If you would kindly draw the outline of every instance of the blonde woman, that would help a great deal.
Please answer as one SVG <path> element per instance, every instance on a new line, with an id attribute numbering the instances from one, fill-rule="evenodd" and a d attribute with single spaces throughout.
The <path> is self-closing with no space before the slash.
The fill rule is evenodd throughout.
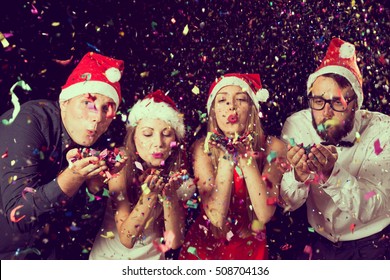
<path id="1" fill-rule="evenodd" d="M 261 85 L 260 76 L 256 74 L 238 74 L 234 73 L 225 75 L 214 82 L 210 89 L 207 107 L 209 116 L 208 125 L 208 133 L 206 137 L 195 142 L 193 146 L 193 165 L 202 206 L 202 212 L 188 232 L 179 259 L 267 259 L 265 225 L 274 214 L 279 193 L 278 186 L 282 175 L 278 165 L 280 159 L 285 157 L 286 149 L 284 143 L 276 138 L 265 136 L 259 120 L 259 101 L 267 99 L 268 93 Z"/>

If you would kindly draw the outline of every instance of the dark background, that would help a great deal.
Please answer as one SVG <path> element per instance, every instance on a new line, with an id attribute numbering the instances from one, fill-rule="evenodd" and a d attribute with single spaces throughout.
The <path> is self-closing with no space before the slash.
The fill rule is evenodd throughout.
<path id="1" fill-rule="evenodd" d="M 225 73 L 236 72 L 260 73 L 264 87 L 269 90 L 271 97 L 266 103 L 261 104 L 263 115 L 262 122 L 267 133 L 278 136 L 285 118 L 292 113 L 306 107 L 306 81 L 308 76 L 320 64 L 331 38 L 336 36 L 355 44 L 358 54 L 358 62 L 364 78 L 363 88 L 365 96 L 363 108 L 390 114 L 389 73 L 389 23 L 390 15 L 386 0 L 374 1 L 286 1 L 241 1 L 141 0 L 81 0 L 59 1 L 52 0 L 22 1 L 17 0 L 7 1 L 1 0 L 0 31 L 5 34 L 11 46 L 7 48 L 0 47 L 0 114 L 12 107 L 9 90 L 16 81 L 23 80 L 32 87 L 32 91 L 15 90 L 20 102 L 41 98 L 57 100 L 62 85 L 82 56 L 90 50 L 125 60 L 125 71 L 122 83 L 123 102 L 119 109 L 119 113 L 110 130 L 113 142 L 121 143 L 124 133 L 124 117 L 137 99 L 158 88 L 168 92 L 185 116 L 189 144 L 205 132 L 205 123 L 201 121 L 201 115 L 206 112 L 205 107 L 209 86 L 214 79 Z M 277 223 L 269 229 L 270 246 L 277 249 L 285 243 L 294 244 L 305 237 L 292 237 L 291 231 L 298 224 L 290 214 L 283 214 L 279 211 L 276 217 Z M 72 56 L 74 60 L 65 67 L 52 59 L 66 60 Z M 195 85 L 201 90 L 197 96 L 192 91 Z M 271 258 L 278 258 L 283 252 L 273 254 Z M 182 34 L 187 24 L 189 31 L 187 35 Z M 298 231 L 307 231 L 305 224 Z"/>

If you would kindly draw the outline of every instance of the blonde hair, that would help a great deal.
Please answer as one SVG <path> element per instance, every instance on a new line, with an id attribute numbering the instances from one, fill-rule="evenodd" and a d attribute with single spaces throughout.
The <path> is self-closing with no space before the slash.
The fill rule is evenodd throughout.
<path id="1" fill-rule="evenodd" d="M 247 101 L 250 102 L 249 118 L 247 120 L 243 134 L 253 132 L 254 136 L 252 149 L 256 152 L 260 152 L 265 150 L 265 137 L 264 133 L 258 114 L 259 112 L 251 99 Z M 223 135 L 223 133 L 220 129 L 217 123 L 215 112 L 215 98 L 212 104 L 208 121 L 207 132 L 217 132 Z M 217 169 L 219 158 L 219 154 L 218 149 L 214 147 L 210 147 L 211 156 L 213 165 L 215 170 Z"/>
<path id="2" fill-rule="evenodd" d="M 142 192 L 140 186 L 139 177 L 143 171 L 136 167 L 135 162 L 144 163 L 144 161 L 138 156 L 134 140 L 134 136 L 137 128 L 137 126 L 128 126 L 127 131 L 124 142 L 125 144 L 125 152 L 128 157 L 125 167 L 126 187 L 127 193 L 130 203 L 135 204 L 138 200 Z M 171 149 L 171 153 L 165 163 L 164 167 L 162 167 L 162 171 L 161 175 L 168 176 L 171 172 L 175 172 L 186 167 L 184 154 L 185 150 L 181 148 L 185 145 L 177 143 L 177 145 Z M 178 143 L 179 138 L 175 130 L 176 139 Z"/>

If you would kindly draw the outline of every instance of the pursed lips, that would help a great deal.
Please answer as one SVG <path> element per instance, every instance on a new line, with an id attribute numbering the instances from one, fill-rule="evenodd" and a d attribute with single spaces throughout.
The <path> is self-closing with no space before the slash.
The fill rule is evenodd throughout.
<path id="1" fill-rule="evenodd" d="M 157 159 L 161 159 L 163 157 L 163 153 L 152 153 L 153 158 Z"/>

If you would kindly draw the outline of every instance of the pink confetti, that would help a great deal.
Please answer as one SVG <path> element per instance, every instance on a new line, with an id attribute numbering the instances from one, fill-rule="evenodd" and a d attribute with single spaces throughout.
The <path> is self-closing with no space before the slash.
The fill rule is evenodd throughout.
<path id="1" fill-rule="evenodd" d="M 368 192 L 365 194 L 364 195 L 364 199 L 367 200 L 376 195 L 375 191 L 372 191 Z"/>
<path id="2" fill-rule="evenodd" d="M 379 155 L 383 150 L 383 148 L 381 148 L 380 141 L 378 138 L 374 143 L 374 150 L 376 155 Z"/>
<path id="3" fill-rule="evenodd" d="M 26 201 L 26 197 L 25 194 L 28 193 L 35 193 L 35 189 L 30 187 L 25 187 L 23 191 L 22 192 L 22 196 Z"/>
<path id="4" fill-rule="evenodd" d="M 304 248 L 303 252 L 304 250 L 304 254 L 305 253 L 309 255 L 309 260 L 313 259 L 312 258 L 312 247 L 310 245 L 306 245 Z"/>
<path id="5" fill-rule="evenodd" d="M 356 224 L 351 224 L 350 226 L 350 230 L 353 234 L 356 226 Z"/>
<path id="6" fill-rule="evenodd" d="M 3 159 L 8 157 L 8 148 L 3 155 L 0 157 Z"/>
<path id="7" fill-rule="evenodd" d="M 172 244 L 175 236 L 172 231 L 166 231 L 165 233 L 164 231 L 164 236 L 165 244 L 160 243 L 154 240 L 153 241 L 153 246 L 158 250 L 161 252 L 165 253 L 166 252 L 172 248 Z"/>

